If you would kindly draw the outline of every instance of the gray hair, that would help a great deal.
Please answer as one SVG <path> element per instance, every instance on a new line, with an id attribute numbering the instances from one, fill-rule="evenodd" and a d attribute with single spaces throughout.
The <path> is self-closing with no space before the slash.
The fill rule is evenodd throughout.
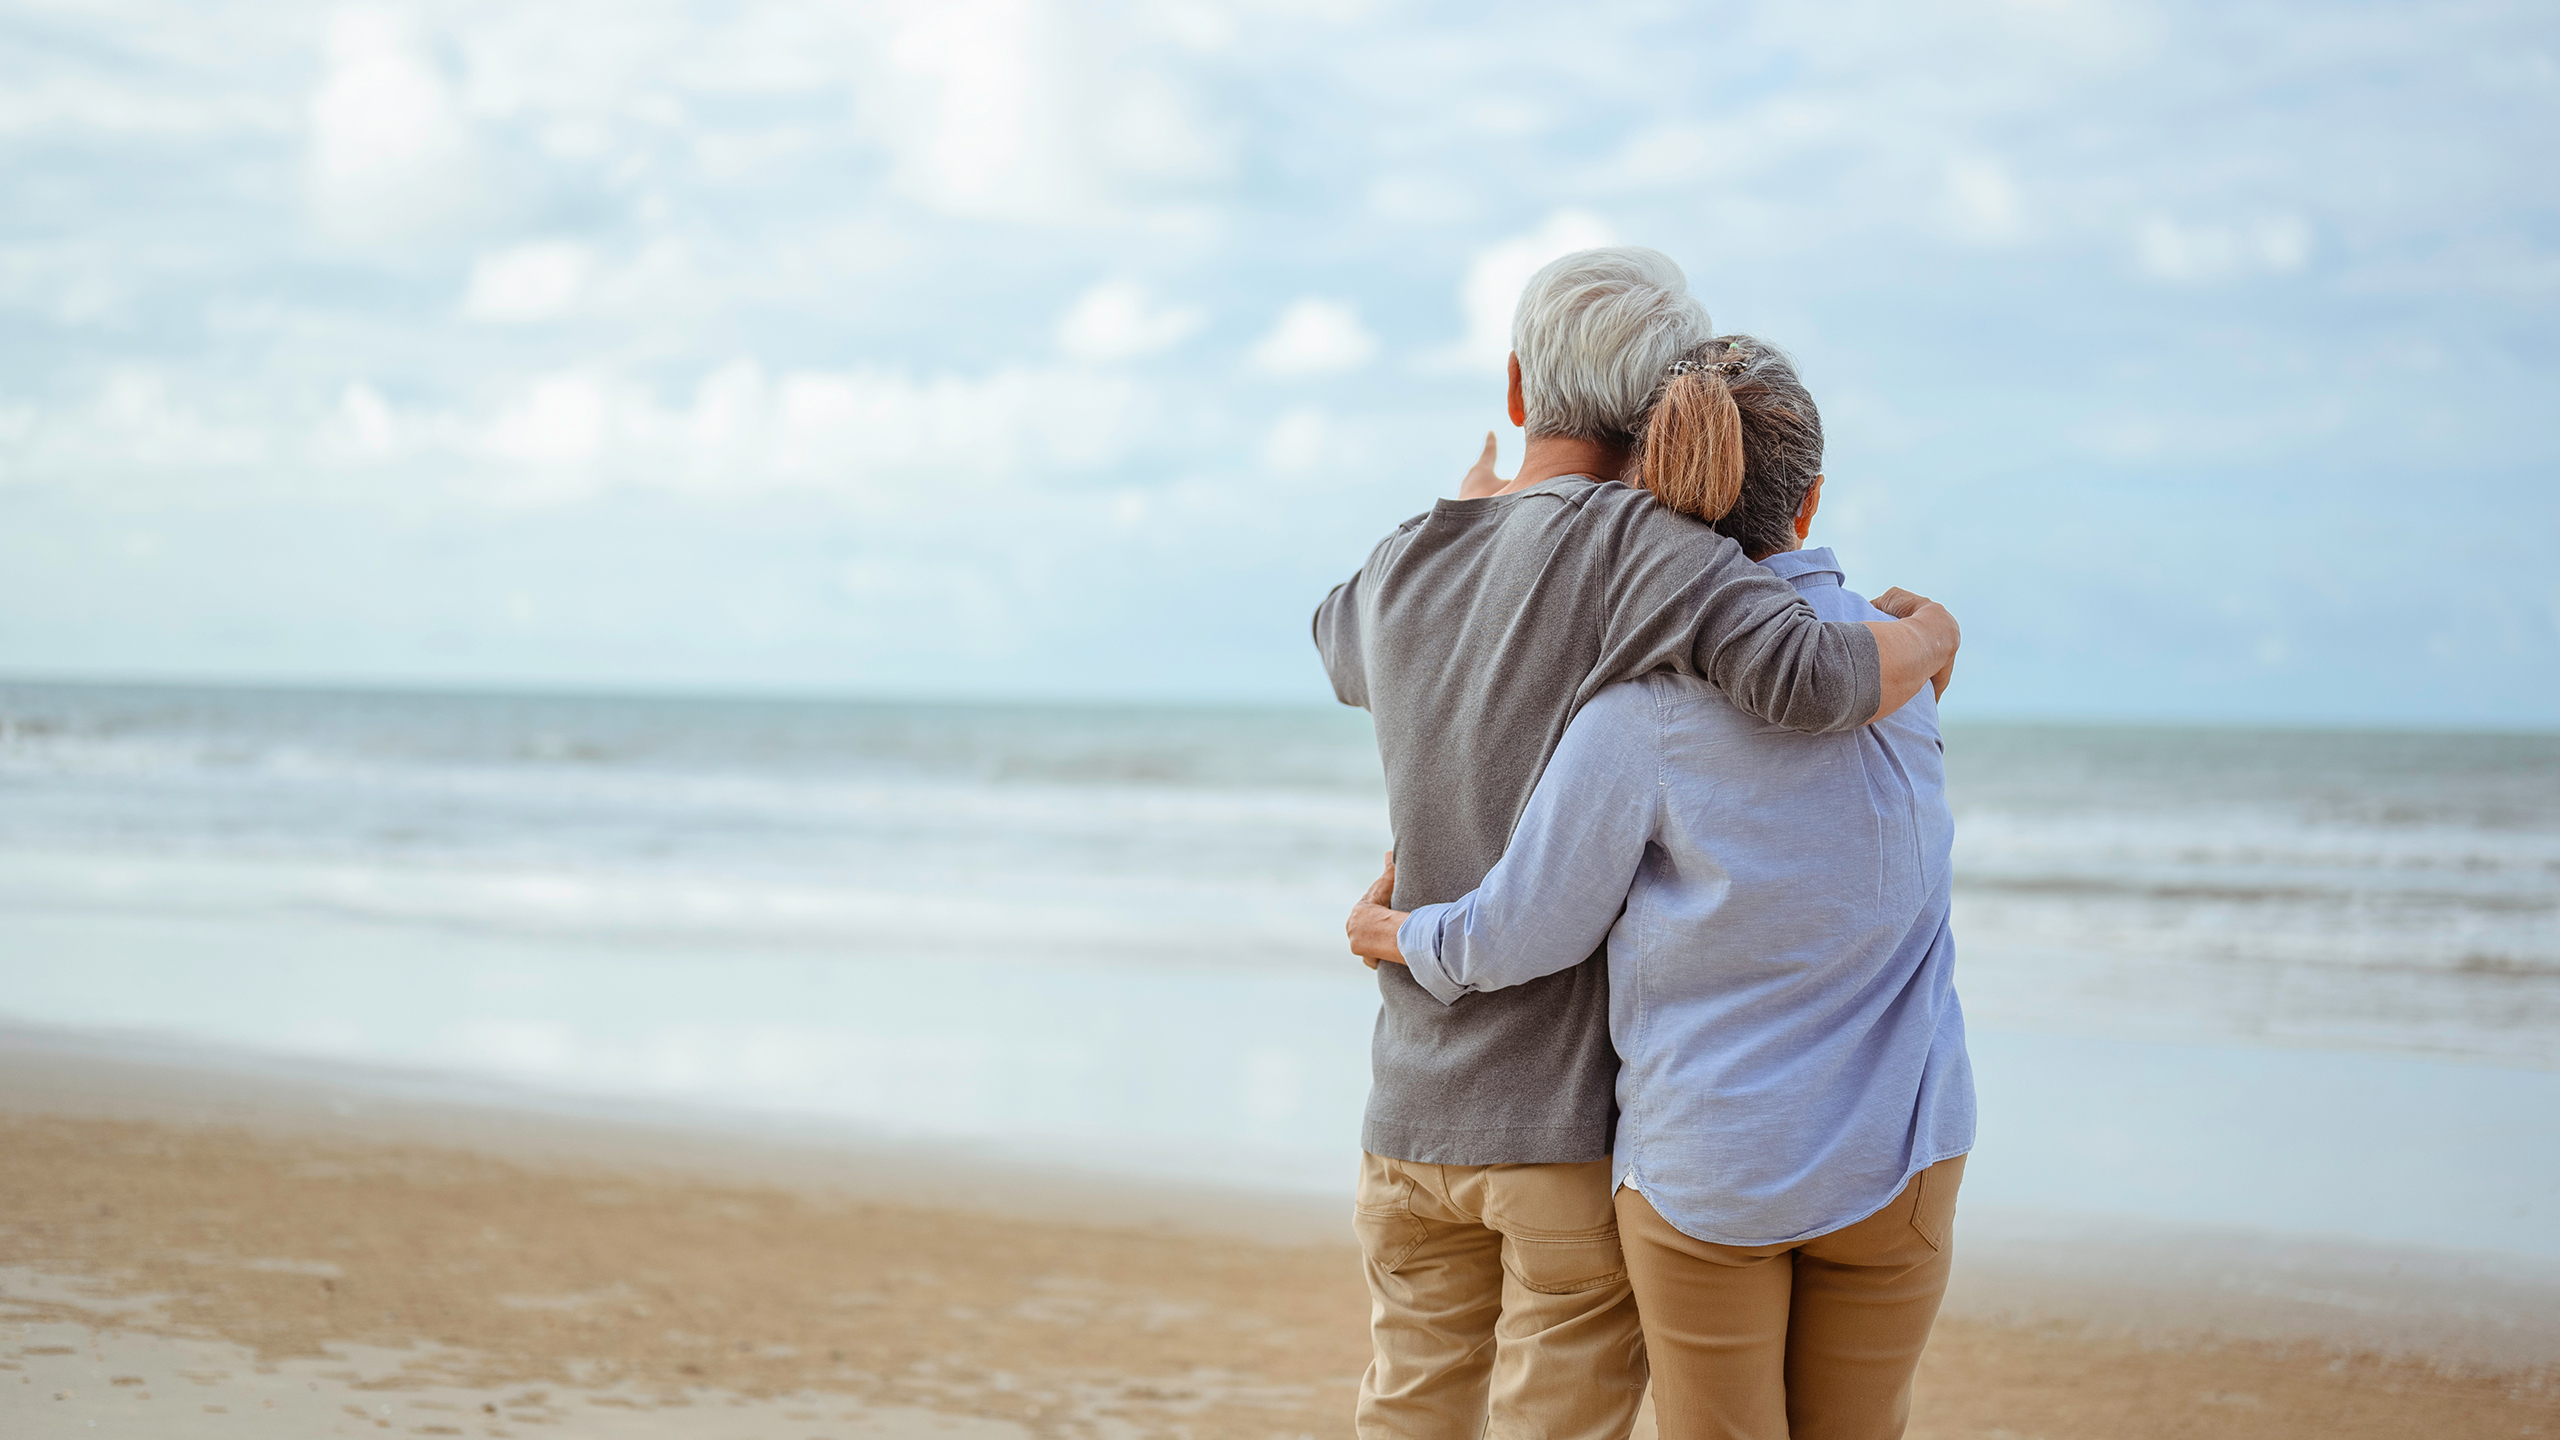
<path id="1" fill-rule="evenodd" d="M 1605 247 L 1574 252 L 1551 262 L 1528 281 L 1515 312 L 1511 340 L 1521 368 L 1527 434 L 1631 444 L 1666 366 L 1711 336 L 1714 330 L 1704 306 L 1688 292 L 1684 273 L 1666 254 L 1642 247 Z"/>

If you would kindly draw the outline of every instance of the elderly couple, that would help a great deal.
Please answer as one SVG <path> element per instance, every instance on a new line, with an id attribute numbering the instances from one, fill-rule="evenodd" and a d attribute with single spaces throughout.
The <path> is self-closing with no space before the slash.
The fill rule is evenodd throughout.
<path id="1" fill-rule="evenodd" d="M 1853 594 L 1829 549 L 1801 549 L 1822 495 L 1822 433 L 1815 405 L 1784 355 L 1751 337 L 1715 334 L 1677 265 L 1651 249 L 1607 248 L 1566 255 L 1532 278 L 1515 313 L 1508 413 L 1529 437 L 1516 479 L 1493 475 L 1491 441 L 1460 495 L 1399 526 L 1316 611 L 1314 634 L 1338 697 L 1373 714 L 1397 847 L 1348 927 L 1382 987 L 1355 1217 L 1372 1298 L 1373 1358 L 1357 1400 L 1360 1435 L 1401 1439 L 1615 1440 L 1628 1434 L 1649 1379 L 1663 1436 L 1875 1440 L 1903 1433 L 1913 1373 L 1948 1277 L 1953 1213 L 1975 1115 L 1948 929 L 1951 835 L 1935 709 L 1959 644 L 1954 619 L 1920 596 Z"/>

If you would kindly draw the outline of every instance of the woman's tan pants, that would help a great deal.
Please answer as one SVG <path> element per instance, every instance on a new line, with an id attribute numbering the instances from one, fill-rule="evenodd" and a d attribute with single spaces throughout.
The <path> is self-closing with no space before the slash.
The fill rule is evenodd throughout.
<path id="1" fill-rule="evenodd" d="M 1466 1166 L 1397 1161 L 1364 1154 L 1355 1214 L 1372 1300 L 1373 1360 L 1358 1394 L 1357 1432 L 1366 1440 L 1622 1440 L 1632 1427 L 1646 1383 L 1644 1346 L 1618 1238 L 1609 1162 Z"/>
<path id="2" fill-rule="evenodd" d="M 1620 1235 L 1642 1319 L 1662 1440 L 1893 1440 L 1905 1433 L 1913 1375 L 1948 1281 L 1955 1202 L 1965 1163 L 1961 1155 L 1925 1169 L 1879 1213 L 1835 1232 L 1787 1246 L 1735 1247 L 1696 1240 L 1673 1227 L 1634 1189 L 1619 1189 L 1615 1198 Z"/>

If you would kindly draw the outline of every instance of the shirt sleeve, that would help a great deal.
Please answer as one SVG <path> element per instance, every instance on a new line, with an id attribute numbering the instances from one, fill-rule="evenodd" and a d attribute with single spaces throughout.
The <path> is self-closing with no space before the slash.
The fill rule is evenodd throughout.
<path id="1" fill-rule="evenodd" d="M 1367 701 L 1358 612 L 1360 574 L 1334 587 L 1315 610 L 1312 625 L 1313 638 L 1329 680 L 1340 703 L 1364 707 Z"/>
<path id="2" fill-rule="evenodd" d="M 1871 720 L 1882 701 L 1881 661 L 1873 634 L 1862 623 L 1822 621 L 1787 581 L 1745 557 L 1736 543 L 1698 522 L 1648 502 L 1630 512 L 1613 560 L 1602 663 L 1595 682 L 1620 681 L 1663 669 L 1691 675 L 1713 684 L 1734 706 L 1762 720 L 1808 734 L 1853 730 Z"/>
<path id="3" fill-rule="evenodd" d="M 1458 900 L 1414 909 L 1398 933 L 1399 950 L 1415 980 L 1446 1005 L 1465 994 L 1514 986 L 1578 965 L 1600 948 L 1619 916 L 1658 822 L 1662 800 L 1660 723 L 1657 699 L 1649 686 L 1629 683 L 1602 692 L 1574 718 L 1545 770 L 1500 861 L 1477 889 Z"/>

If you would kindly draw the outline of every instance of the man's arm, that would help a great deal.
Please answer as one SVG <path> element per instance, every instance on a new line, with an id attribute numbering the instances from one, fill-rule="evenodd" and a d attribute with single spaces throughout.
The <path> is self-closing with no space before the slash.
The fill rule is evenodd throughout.
<path id="1" fill-rule="evenodd" d="M 1745 557 L 1735 543 L 1695 520 L 1650 503 L 1649 498 L 1627 512 L 1609 578 L 1611 603 L 1599 683 L 1629 678 L 1669 668 L 1705 679 L 1743 711 L 1786 728 L 1817 734 L 1852 729 L 1891 714 L 1951 664 L 1961 635 L 1944 608 L 1922 601 L 1905 617 L 1885 622 L 1820 621 L 1788 582 Z"/>
<path id="2" fill-rule="evenodd" d="M 1883 612 L 1900 618 L 1896 623 L 1865 622 L 1877 638 L 1885 676 L 1885 700 L 1875 719 L 1885 718 L 1918 692 L 1916 683 L 1898 700 L 1894 698 L 1900 681 L 1938 657 L 1942 662 L 1927 678 L 1939 700 L 1951 682 L 1954 660 L 1960 644 L 1960 632 L 1952 615 L 1934 601 L 1895 586 L 1869 602 Z"/>
<path id="3" fill-rule="evenodd" d="M 1659 817 L 1659 724 L 1654 695 L 1644 686 L 1620 686 L 1604 693 L 1575 716 L 1535 790 L 1503 857 L 1476 890 L 1453 902 L 1394 912 L 1377 886 L 1355 907 L 1347 928 L 1356 954 L 1407 965 L 1416 980 L 1445 1005 L 1463 994 L 1512 987 L 1580 964 L 1601 946 L 1620 913 Z"/>

